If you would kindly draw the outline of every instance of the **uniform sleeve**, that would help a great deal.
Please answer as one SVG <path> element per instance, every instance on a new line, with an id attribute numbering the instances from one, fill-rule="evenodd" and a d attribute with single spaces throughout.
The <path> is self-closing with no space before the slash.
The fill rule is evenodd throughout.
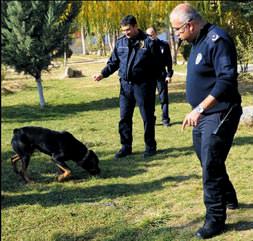
<path id="1" fill-rule="evenodd" d="M 159 45 L 157 42 L 158 41 L 150 40 L 151 41 L 150 48 L 151 48 L 152 62 L 154 64 L 152 64 L 154 68 L 155 75 L 158 79 L 160 77 L 161 69 L 163 63 L 162 62 L 162 57 Z"/>
<path id="2" fill-rule="evenodd" d="M 224 92 L 229 93 L 236 83 L 237 75 L 237 62 L 236 51 L 234 46 L 233 43 L 225 39 L 221 38 L 214 43 L 213 42 L 214 46 L 212 53 L 212 59 L 216 77 L 216 82 L 210 94 L 214 97 L 218 99 Z"/>
<path id="3" fill-rule="evenodd" d="M 118 70 L 119 66 L 119 61 L 120 63 L 119 58 L 117 52 L 117 48 L 115 47 L 110 58 L 109 59 L 106 66 L 101 72 L 101 73 L 105 78 L 112 74 L 117 70 Z"/>
<path id="4" fill-rule="evenodd" d="M 165 58 L 164 57 L 165 63 L 165 65 L 167 69 L 167 77 L 171 78 L 173 76 L 172 61 L 171 53 L 170 49 L 169 44 L 166 44 L 164 56 Z"/>

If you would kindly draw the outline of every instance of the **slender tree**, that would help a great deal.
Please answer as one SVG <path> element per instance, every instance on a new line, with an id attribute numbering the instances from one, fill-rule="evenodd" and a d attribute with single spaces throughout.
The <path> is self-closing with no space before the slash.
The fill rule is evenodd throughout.
<path id="1" fill-rule="evenodd" d="M 79 25 L 80 29 L 80 34 L 82 46 L 82 52 L 85 56 L 85 54 L 89 54 L 89 50 L 88 50 L 86 42 L 86 38 L 90 32 L 90 23 L 89 19 L 92 18 L 91 10 L 90 9 L 91 1 L 82 1 L 80 9 L 77 17 L 75 20 L 78 25 Z"/>
<path id="2" fill-rule="evenodd" d="M 66 40 L 65 36 L 67 36 L 72 19 L 78 14 L 79 3 L 70 1 L 12 1 L 7 2 L 6 11 L 4 18 L 4 24 L 2 26 L 1 38 L 2 42 L 2 51 L 1 49 L 2 62 L 10 66 L 14 67 L 17 72 L 23 72 L 31 75 L 35 78 L 39 95 L 41 109 L 45 106 L 41 76 L 42 70 L 47 70 L 53 58 L 63 53 L 66 47 Z"/>

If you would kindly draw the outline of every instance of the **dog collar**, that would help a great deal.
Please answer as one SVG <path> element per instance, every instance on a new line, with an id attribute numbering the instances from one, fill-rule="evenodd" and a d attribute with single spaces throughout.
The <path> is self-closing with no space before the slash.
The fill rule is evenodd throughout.
<path id="1" fill-rule="evenodd" d="M 82 163 L 85 162 L 90 153 L 90 152 L 88 149 L 87 152 L 84 157 L 83 157 L 81 161 L 78 162 L 79 166 L 80 165 L 84 164 Z"/>

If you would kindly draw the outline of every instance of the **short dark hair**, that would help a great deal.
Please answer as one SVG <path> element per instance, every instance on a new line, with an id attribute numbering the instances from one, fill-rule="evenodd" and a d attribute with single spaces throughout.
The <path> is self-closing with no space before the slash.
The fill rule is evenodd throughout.
<path id="1" fill-rule="evenodd" d="M 126 16 L 121 20 L 120 25 L 123 26 L 129 25 L 133 26 L 137 24 L 136 18 L 132 15 L 128 15 Z"/>

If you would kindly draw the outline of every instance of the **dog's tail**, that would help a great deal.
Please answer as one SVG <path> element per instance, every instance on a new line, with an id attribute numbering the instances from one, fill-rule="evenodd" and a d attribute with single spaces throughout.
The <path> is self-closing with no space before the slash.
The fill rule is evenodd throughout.
<path id="1" fill-rule="evenodd" d="M 27 137 L 25 132 L 24 132 L 23 128 L 17 128 L 13 129 L 13 136 L 11 141 L 12 147 L 15 141 L 16 142 L 21 143 L 19 142 L 25 143 L 29 143 L 29 141 Z"/>
<path id="2" fill-rule="evenodd" d="M 26 131 L 25 133 L 23 128 L 16 128 L 14 129 L 13 130 L 13 136 L 22 136 L 22 137 L 26 136 Z"/>

